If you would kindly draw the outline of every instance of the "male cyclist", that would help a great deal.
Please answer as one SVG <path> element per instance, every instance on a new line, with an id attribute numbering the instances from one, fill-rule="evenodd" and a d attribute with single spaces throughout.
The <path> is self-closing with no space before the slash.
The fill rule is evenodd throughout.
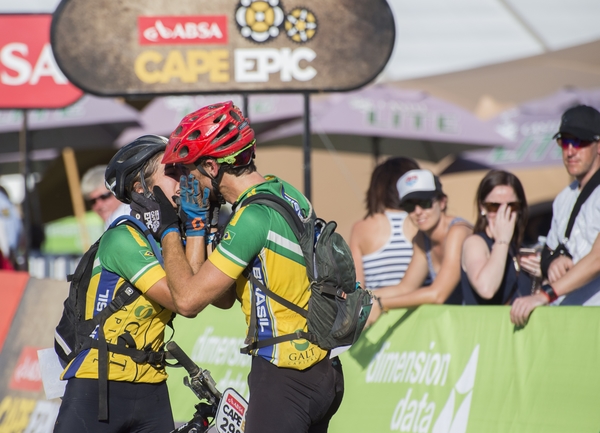
<path id="1" fill-rule="evenodd" d="M 204 242 L 194 244 L 202 247 L 196 273 L 187 261 L 176 230 L 176 217 L 158 188 L 154 190 L 164 215 L 161 227 L 165 267 L 170 288 L 178 313 L 192 316 L 203 310 L 207 305 L 216 301 L 223 307 L 231 307 L 237 296 L 249 323 L 254 304 L 257 334 L 248 336 L 260 340 L 289 334 L 298 330 L 307 331 L 306 319 L 266 295 L 259 286 L 266 287 L 277 295 L 305 309 L 308 305 L 310 290 L 301 248 L 292 230 L 281 215 L 270 208 L 257 204 L 244 205 L 243 199 L 257 193 L 268 193 L 284 198 L 303 218 L 309 214 L 312 205 L 297 189 L 275 176 L 263 176 L 256 171 L 254 132 L 238 108 L 229 101 L 201 108 L 185 117 L 170 137 L 163 163 L 185 163 L 193 177 L 181 179 L 182 206 L 188 216 L 186 238 L 205 239 L 210 199 L 222 200 L 232 204 L 235 213 L 224 231 L 221 241 L 207 260 Z M 249 379 L 250 399 L 245 428 L 246 433 L 326 432 L 331 417 L 337 411 L 343 395 L 343 379 L 338 359 L 331 361 L 328 351 L 301 339 L 249 350 L 253 357 Z M 250 280 L 248 272 L 252 272 L 254 278 Z"/>

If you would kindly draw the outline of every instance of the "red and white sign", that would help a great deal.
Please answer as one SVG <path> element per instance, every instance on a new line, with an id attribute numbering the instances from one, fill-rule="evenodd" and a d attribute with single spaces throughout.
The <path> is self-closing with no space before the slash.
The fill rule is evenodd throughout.
<path id="1" fill-rule="evenodd" d="M 62 108 L 75 102 L 83 95 L 82 91 L 69 82 L 57 65 L 50 44 L 50 33 L 51 15 L 0 15 L 0 109 L 13 108 L 41 108 Z"/>
<path id="2" fill-rule="evenodd" d="M 37 352 L 39 348 L 29 347 L 25 346 L 22 351 L 14 371 L 9 385 L 10 389 L 17 390 L 40 391 L 42 388 L 42 381 Z"/>
<path id="3" fill-rule="evenodd" d="M 194 44 L 196 45 L 205 44 L 228 44 L 227 21 L 227 15 L 220 15 L 218 16 L 166 16 L 138 17 L 138 27 L 139 41 L 140 45 Z"/>
<path id="4" fill-rule="evenodd" d="M 245 416 L 247 411 L 248 405 L 246 401 L 237 391 L 232 388 L 227 388 L 223 393 L 215 418 L 215 425 L 219 433 L 243 433 L 245 428 Z"/>

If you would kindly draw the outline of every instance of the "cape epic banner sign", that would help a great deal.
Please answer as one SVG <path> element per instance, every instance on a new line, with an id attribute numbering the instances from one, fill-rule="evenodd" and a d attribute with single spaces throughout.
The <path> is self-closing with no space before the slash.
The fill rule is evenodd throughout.
<path id="1" fill-rule="evenodd" d="M 50 33 L 51 15 L 0 15 L 0 109 L 55 108 L 61 108 L 73 103 L 82 96 L 81 90 L 69 83 L 56 64 L 50 45 Z"/>
<path id="2" fill-rule="evenodd" d="M 341 91 L 355 89 L 372 81 L 386 65 L 394 45 L 395 27 L 391 9 L 385 0 L 339 0 L 335 1 L 309 0 L 158 0 L 141 2 L 136 0 L 63 0 L 54 14 L 51 35 L 52 46 L 59 66 L 71 81 L 89 93 L 106 96 L 175 94 L 182 93 Z"/>

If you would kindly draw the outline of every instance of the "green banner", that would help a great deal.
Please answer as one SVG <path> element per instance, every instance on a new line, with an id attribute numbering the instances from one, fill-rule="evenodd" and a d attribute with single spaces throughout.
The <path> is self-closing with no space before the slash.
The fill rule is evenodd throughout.
<path id="1" fill-rule="evenodd" d="M 347 352 L 342 355 L 346 388 L 344 400 L 329 429 L 331 433 L 354 432 L 431 432 L 436 433 L 489 432 L 600 432 L 600 342 L 597 337 L 600 326 L 600 309 L 593 307 L 545 307 L 536 309 L 527 327 L 517 329 L 509 321 L 509 307 L 470 307 L 426 306 L 413 310 L 397 310 L 385 315 Z M 192 320 L 177 318 L 176 339 L 202 368 L 210 369 L 221 390 L 231 385 L 247 397 L 246 375 L 249 369 L 249 357 L 238 354 L 245 335 L 244 319 L 238 307 L 224 312 L 211 307 Z M 195 396 L 181 385 L 183 372 L 171 373 L 169 384 L 176 420 L 183 421 L 191 417 Z"/>
<path id="2" fill-rule="evenodd" d="M 185 351 L 195 363 L 203 369 L 209 370 L 220 391 L 224 391 L 228 387 L 234 388 L 248 400 L 249 395 L 247 381 L 247 376 L 250 369 L 251 356 L 240 354 L 240 348 L 244 346 L 246 327 L 244 316 L 238 303 L 232 309 L 222 310 L 209 306 L 194 319 L 189 319 L 179 316 L 174 320 L 175 333 L 172 339 Z M 168 384 L 174 419 L 178 422 L 190 421 L 195 410 L 193 406 L 199 402 L 191 390 L 183 385 L 183 378 L 188 374 L 181 368 L 172 368 L 168 370 L 169 375 Z"/>

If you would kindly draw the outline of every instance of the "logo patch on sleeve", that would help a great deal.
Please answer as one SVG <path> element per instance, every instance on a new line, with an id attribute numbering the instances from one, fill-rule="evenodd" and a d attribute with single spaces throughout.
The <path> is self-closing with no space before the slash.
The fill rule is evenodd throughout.
<path id="1" fill-rule="evenodd" d="M 222 242 L 224 242 L 229 245 L 231 241 L 235 236 L 235 232 L 233 232 L 230 230 L 226 230 L 222 238 Z"/>
<path id="2" fill-rule="evenodd" d="M 155 256 L 155 255 L 152 251 L 148 250 L 140 250 L 139 252 L 145 260 L 150 260 L 154 258 Z"/>

